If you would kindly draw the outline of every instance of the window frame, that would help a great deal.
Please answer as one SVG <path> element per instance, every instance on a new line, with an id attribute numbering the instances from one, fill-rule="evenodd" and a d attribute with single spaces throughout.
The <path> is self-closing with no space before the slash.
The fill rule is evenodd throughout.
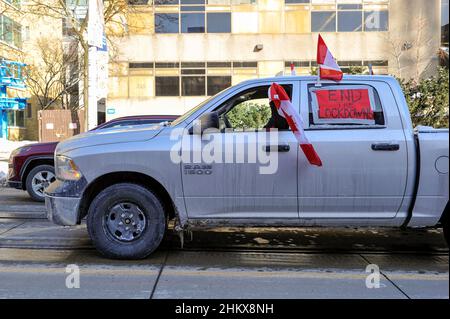
<path id="1" fill-rule="evenodd" d="M 218 112 L 219 117 L 231 111 L 231 110 L 238 105 L 232 106 L 230 105 L 233 100 L 239 96 L 245 94 L 250 91 L 260 88 L 264 88 L 268 92 L 270 87 L 271 83 L 256 83 L 258 84 L 249 87 L 247 86 L 238 91 L 233 93 L 231 96 L 227 97 L 225 101 L 221 101 L 218 105 L 215 105 L 212 109 L 207 111 L 208 112 L 215 111 L 213 112 Z M 221 133 L 237 133 L 260 132 L 264 132 L 268 130 L 264 128 L 246 128 L 237 130 L 233 128 L 225 128 L 225 130 L 221 130 Z M 291 88 L 291 92 L 290 97 L 291 101 L 294 101 L 296 96 L 296 89 L 298 89 L 297 83 L 293 82 L 276 82 L 284 87 L 289 85 Z M 286 132 L 291 130 L 289 129 L 285 130 L 278 130 L 281 132 Z M 268 99 L 268 93 L 267 94 Z"/>

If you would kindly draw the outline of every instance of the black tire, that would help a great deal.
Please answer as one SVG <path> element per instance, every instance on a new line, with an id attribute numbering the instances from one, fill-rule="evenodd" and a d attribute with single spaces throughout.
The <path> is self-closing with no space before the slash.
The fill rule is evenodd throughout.
<path id="1" fill-rule="evenodd" d="M 36 201 L 40 202 L 44 202 L 45 198 L 43 192 L 46 187 L 55 180 L 55 174 L 54 167 L 50 165 L 38 165 L 29 172 L 25 181 L 26 189 L 31 198 Z M 40 173 L 43 178 L 42 183 L 38 185 L 36 181 Z"/>
<path id="2" fill-rule="evenodd" d="M 90 205 L 87 216 L 87 227 L 89 235 L 94 245 L 99 252 L 108 258 L 119 259 L 143 259 L 149 255 L 158 248 L 163 238 L 166 226 L 165 217 L 163 206 L 156 195 L 147 189 L 137 184 L 125 183 L 119 183 L 111 186 L 105 189 L 97 195 Z M 142 231 L 136 229 L 136 233 L 129 234 L 132 230 L 127 231 L 123 230 L 126 225 L 136 228 L 135 223 L 143 227 Z M 113 223 L 117 223 L 121 220 L 122 226 L 112 225 Z M 126 234 L 130 238 L 124 239 Z M 128 216 L 130 216 L 131 222 L 129 222 Z M 126 215 L 128 211 L 130 214 Z"/>

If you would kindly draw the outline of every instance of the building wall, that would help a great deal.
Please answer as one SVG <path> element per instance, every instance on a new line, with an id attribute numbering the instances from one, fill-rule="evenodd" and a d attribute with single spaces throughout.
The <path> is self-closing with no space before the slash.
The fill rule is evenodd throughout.
<path id="1" fill-rule="evenodd" d="M 15 61 L 22 61 L 23 54 L 22 45 L 22 36 L 21 23 L 23 15 L 20 9 L 19 1 L 7 0 L 0 0 L 0 58 Z M 20 115 L 16 116 L 18 111 L 9 111 L 9 121 L 15 125 L 8 125 L 8 133 L 9 139 L 16 140 L 20 140 L 24 138 L 25 129 Z M 26 92 L 14 89 L 7 89 L 7 97 L 24 97 Z M 19 123 L 16 126 L 15 123 Z"/>
<path id="2" fill-rule="evenodd" d="M 286 4 L 284 0 L 230 0 L 211 0 L 205 8 L 206 12 L 231 12 L 230 33 L 157 33 L 164 21 L 159 18 L 161 13 L 177 14 L 180 6 L 136 5 L 128 16 L 128 36 L 114 38 L 116 54 L 110 66 L 109 95 L 107 103 L 107 119 L 130 114 L 181 114 L 204 99 L 207 93 L 197 96 L 184 96 L 181 92 L 176 96 L 157 96 L 155 78 L 164 75 L 180 76 L 183 71 L 182 62 L 229 62 L 232 66 L 223 68 L 206 68 L 204 72 L 209 75 L 231 76 L 231 85 L 251 77 L 272 76 L 280 72 L 287 72 L 290 61 L 296 62 L 298 73 L 309 73 L 315 62 L 317 39 L 318 32 L 312 32 L 312 12 L 323 11 L 337 11 L 338 18 L 336 25 L 345 20 L 344 15 L 340 16 L 342 5 L 360 12 L 365 20 L 365 11 L 388 11 L 388 30 L 380 32 L 368 29 L 364 22 L 360 32 L 320 32 L 343 68 L 352 64 L 365 65 L 372 62 L 376 73 L 392 73 L 406 78 L 427 75 L 433 72 L 437 61 L 436 53 L 440 43 L 440 0 L 337 0 L 316 0 L 306 1 L 286 0 L 298 4 Z M 243 61 L 258 63 L 256 67 L 240 68 L 233 65 Z M 173 68 L 158 68 L 160 62 L 180 63 Z M 144 68 L 130 67 L 129 63 L 147 63 Z M 263 44 L 262 50 L 255 50 L 255 45 Z M 195 1 L 182 0 L 184 4 Z M 298 2 L 313 2 L 304 4 Z"/>
<path id="3" fill-rule="evenodd" d="M 47 16 L 41 16 L 30 14 L 24 14 L 22 21 L 22 25 L 23 31 L 26 35 L 23 40 L 23 61 L 28 65 L 33 67 L 45 69 L 43 58 L 42 50 L 39 49 L 38 44 L 39 41 L 48 42 L 53 46 L 63 46 L 62 21 L 58 19 Z M 24 139 L 36 141 L 39 140 L 38 113 L 42 106 L 40 104 L 37 97 L 33 91 L 29 89 L 28 92 L 28 108 L 30 109 L 25 111 L 25 125 L 26 129 L 24 135 Z M 26 4 L 22 4 L 26 13 Z M 49 5 L 50 3 L 57 0 L 49 0 Z M 59 61 L 53 61 L 56 63 L 62 63 Z M 44 86 L 45 82 L 40 84 Z M 52 107 L 57 107 L 57 105 L 53 105 Z"/>

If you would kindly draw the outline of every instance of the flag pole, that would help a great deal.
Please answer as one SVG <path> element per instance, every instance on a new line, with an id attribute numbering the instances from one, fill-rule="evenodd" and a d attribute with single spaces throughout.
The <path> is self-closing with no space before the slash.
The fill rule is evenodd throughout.
<path id="1" fill-rule="evenodd" d="M 318 64 L 317 75 L 317 81 L 315 85 L 316 87 L 320 87 L 322 86 L 320 76 L 320 66 L 322 65 Z"/>

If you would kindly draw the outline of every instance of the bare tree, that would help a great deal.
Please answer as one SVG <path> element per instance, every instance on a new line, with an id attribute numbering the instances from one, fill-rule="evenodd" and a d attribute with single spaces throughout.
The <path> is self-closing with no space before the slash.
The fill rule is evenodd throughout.
<path id="1" fill-rule="evenodd" d="M 79 47 L 80 62 L 78 70 L 81 70 L 79 77 L 79 82 L 83 81 L 88 78 L 88 52 L 89 48 L 87 40 L 87 0 L 29 0 L 24 10 L 27 14 L 39 16 L 50 17 L 64 22 L 67 28 L 66 32 Z M 114 46 L 108 36 L 118 36 L 123 35 L 126 30 L 124 23 L 127 19 L 129 13 L 132 9 L 127 0 L 106 0 L 104 3 L 104 17 L 108 43 L 110 51 L 114 52 Z M 87 85 L 84 85 L 83 104 L 87 106 Z"/>
<path id="2" fill-rule="evenodd" d="M 39 57 L 39 62 L 27 66 L 25 71 L 26 79 L 26 83 L 31 93 L 36 99 L 38 103 L 39 109 L 44 110 L 56 106 L 65 109 L 70 109 L 76 106 L 70 102 L 69 96 L 79 82 L 79 77 L 72 74 L 72 66 L 79 56 L 77 50 L 64 50 L 61 43 L 58 45 L 58 41 L 51 37 L 40 37 L 35 44 L 35 51 Z"/>
<path id="3" fill-rule="evenodd" d="M 424 71 L 428 69 L 432 63 L 429 59 L 430 57 L 426 52 L 426 48 L 429 48 L 433 40 L 433 36 L 425 34 L 425 30 L 427 30 L 428 20 L 424 17 L 422 12 L 420 12 L 418 18 L 414 22 L 415 32 L 409 33 L 410 35 L 408 39 L 408 32 L 395 32 L 392 30 L 384 36 L 384 39 L 387 44 L 387 53 L 394 59 L 396 64 L 397 76 L 400 78 L 404 78 L 404 71 L 405 67 L 410 67 L 414 68 L 412 79 L 417 83 L 420 79 Z M 408 55 L 410 61 L 412 61 L 412 65 L 406 65 L 405 59 Z M 397 36 L 394 34 L 400 34 Z"/>

